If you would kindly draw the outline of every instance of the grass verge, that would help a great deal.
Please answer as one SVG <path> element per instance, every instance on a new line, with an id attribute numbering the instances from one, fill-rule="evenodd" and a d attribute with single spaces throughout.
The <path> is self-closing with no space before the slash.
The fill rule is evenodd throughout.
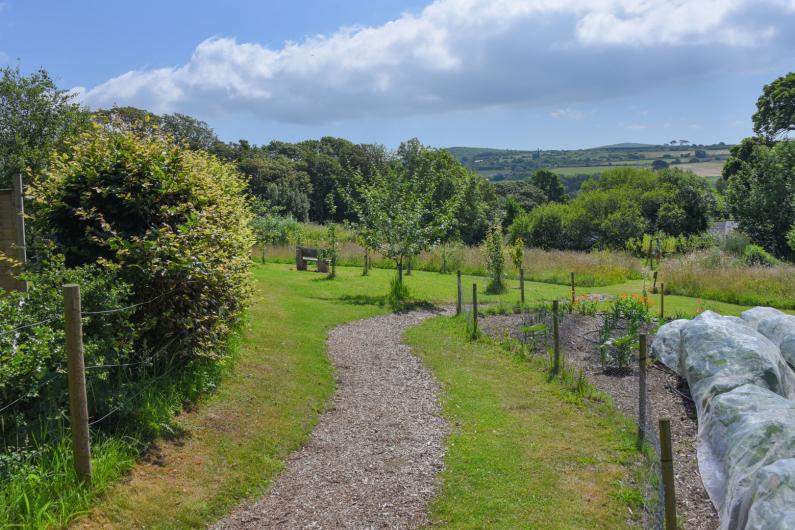
<path id="1" fill-rule="evenodd" d="M 449 437 L 439 493 L 431 508 L 433 525 L 457 528 L 633 528 L 640 493 L 630 486 L 636 463 L 640 457 L 635 448 L 635 428 L 606 403 L 581 397 L 551 380 L 536 366 L 510 358 L 499 346 L 485 341 L 468 342 L 463 320 L 439 317 L 407 331 L 406 339 L 444 387 L 443 411 L 453 429 Z"/>

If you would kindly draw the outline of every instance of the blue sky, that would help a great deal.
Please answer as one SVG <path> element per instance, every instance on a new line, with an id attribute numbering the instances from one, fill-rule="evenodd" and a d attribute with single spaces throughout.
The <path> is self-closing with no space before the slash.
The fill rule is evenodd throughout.
<path id="1" fill-rule="evenodd" d="M 25 72 L 41 66 L 49 70 L 64 88 L 75 89 L 83 103 L 96 108 L 116 104 L 141 106 L 157 112 L 183 112 L 206 120 L 225 141 L 245 138 L 260 144 L 275 139 L 293 141 L 327 135 L 343 136 L 358 142 L 379 142 L 391 147 L 414 135 L 432 146 L 462 145 L 517 148 L 581 148 L 627 141 L 657 143 L 683 138 L 697 143 L 734 142 L 750 133 L 750 118 L 762 85 L 795 68 L 795 0 L 440 0 L 432 1 L 361 0 L 179 1 L 80 1 L 0 0 L 0 62 L 19 65 Z"/>

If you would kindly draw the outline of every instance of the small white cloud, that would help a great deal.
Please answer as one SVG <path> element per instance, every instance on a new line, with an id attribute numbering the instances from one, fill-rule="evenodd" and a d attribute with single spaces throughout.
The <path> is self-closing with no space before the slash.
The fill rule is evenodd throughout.
<path id="1" fill-rule="evenodd" d="M 760 57 L 772 64 L 789 59 L 795 51 L 789 28 L 795 26 L 792 0 L 435 0 L 417 14 L 407 13 L 380 26 L 343 28 L 330 35 L 319 35 L 271 49 L 256 43 L 239 43 L 235 39 L 214 37 L 199 43 L 187 63 L 179 66 L 129 71 L 97 86 L 77 90 L 82 100 L 92 106 L 137 105 L 159 112 L 178 111 L 206 116 L 216 113 L 241 112 L 268 120 L 313 124 L 357 118 L 412 115 L 496 107 L 554 107 L 553 117 L 577 119 L 577 105 L 732 71 L 758 70 Z"/>
<path id="2" fill-rule="evenodd" d="M 554 110 L 550 112 L 550 116 L 561 119 L 581 120 L 585 118 L 589 114 L 581 110 L 570 107 L 565 107 Z"/>
<path id="3" fill-rule="evenodd" d="M 622 124 L 624 128 L 624 129 L 631 130 L 644 130 L 648 128 L 649 127 L 645 124 L 637 123 L 631 123 L 627 124 Z"/>

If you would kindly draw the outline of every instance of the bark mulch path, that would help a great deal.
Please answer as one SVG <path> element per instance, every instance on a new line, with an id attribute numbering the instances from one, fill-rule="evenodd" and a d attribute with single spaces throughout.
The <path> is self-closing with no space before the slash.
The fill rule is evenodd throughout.
<path id="1" fill-rule="evenodd" d="M 266 528 L 412 528 L 428 524 L 427 505 L 434 493 L 435 475 L 443 468 L 444 444 L 447 427 L 438 402 L 439 388 L 429 372 L 401 341 L 402 331 L 434 315 L 428 311 L 377 316 L 344 325 L 331 331 L 327 341 L 328 355 L 336 370 L 337 391 L 312 434 L 308 444 L 289 458 L 286 467 L 266 496 L 251 505 L 240 507 L 213 528 L 221 529 Z"/>
<path id="2" fill-rule="evenodd" d="M 650 413 L 649 424 L 656 426 L 659 418 L 668 417 L 671 423 L 677 503 L 677 514 L 685 530 L 713 530 L 719 527 L 718 516 L 702 484 L 696 457 L 697 422 L 695 409 L 691 401 L 686 397 L 689 393 L 686 383 L 677 375 L 666 370 L 655 367 L 647 370 L 647 384 Z M 637 367 L 633 366 L 631 371 L 621 374 L 606 372 L 600 364 L 597 344 L 598 330 L 602 323 L 602 316 L 586 316 L 574 313 L 563 316 L 560 327 L 561 346 L 566 365 L 577 370 L 581 368 L 592 385 L 611 396 L 615 407 L 629 417 L 638 419 L 638 384 Z M 504 315 L 484 318 L 480 329 L 498 339 L 503 339 L 507 333 L 520 339 L 521 315 Z"/>

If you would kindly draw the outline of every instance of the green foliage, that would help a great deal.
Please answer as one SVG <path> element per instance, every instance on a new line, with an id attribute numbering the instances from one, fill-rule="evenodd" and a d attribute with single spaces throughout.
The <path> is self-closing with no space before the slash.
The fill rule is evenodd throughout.
<path id="1" fill-rule="evenodd" d="M 648 257 L 650 251 L 655 260 L 658 256 L 662 258 L 672 256 L 678 254 L 683 254 L 711 247 L 716 244 L 716 240 L 711 236 L 707 234 L 697 234 L 673 236 L 661 232 L 656 234 L 645 234 L 641 237 L 634 238 L 629 238 L 626 243 L 626 247 L 627 251 L 636 256 L 642 258 Z"/>
<path id="2" fill-rule="evenodd" d="M 490 228 L 486 237 L 484 248 L 486 263 L 490 278 L 490 282 L 487 288 L 487 292 L 492 293 L 501 293 L 505 291 L 504 277 L 505 261 L 502 234 L 499 223 L 495 222 Z"/>
<path id="3" fill-rule="evenodd" d="M 124 306 L 130 292 L 129 286 L 120 279 L 117 270 L 88 265 L 66 270 L 58 257 L 41 265 L 39 272 L 25 275 L 30 284 L 27 296 L 13 291 L 0 295 L 0 403 L 4 404 L 0 417 L 0 440 L 5 446 L 27 441 L 31 434 L 37 434 L 51 427 L 51 420 L 68 413 L 63 397 L 66 393 L 66 359 L 64 349 L 62 284 L 73 283 L 80 284 L 84 311 L 89 312 Z M 134 334 L 129 311 L 87 317 L 84 321 L 84 352 L 86 365 L 112 365 L 129 362 L 133 355 L 132 338 Z M 116 371 L 92 372 L 91 410 L 104 415 L 110 410 L 126 376 Z M 0 477 L 4 474 L 0 464 Z"/>
<path id="4" fill-rule="evenodd" d="M 129 130 L 96 126 L 77 140 L 70 155 L 53 157 L 47 178 L 33 187 L 36 212 L 33 225 L 39 237 L 51 241 L 56 251 L 63 254 L 69 267 L 92 263 L 115 267 L 121 280 L 131 287 L 129 303 L 148 303 L 131 317 L 136 327 L 135 346 L 139 357 L 146 358 L 160 347 L 167 346 L 172 362 L 185 362 L 193 358 L 217 356 L 247 301 L 250 249 L 253 242 L 249 209 L 243 195 L 245 184 L 233 167 L 202 151 L 191 151 L 160 136 L 144 136 Z"/>
<path id="5" fill-rule="evenodd" d="M 743 251 L 743 257 L 748 265 L 753 266 L 773 266 L 779 263 L 778 260 L 767 252 L 760 246 L 751 244 L 746 246 Z"/>
<path id="6" fill-rule="evenodd" d="M 87 126 L 89 118 L 87 112 L 78 104 L 74 102 L 75 95 L 58 88 L 48 72 L 41 69 L 25 77 L 18 68 L 6 67 L 0 70 L 0 188 L 10 187 L 11 176 L 17 174 L 29 175 L 32 179 L 38 179 L 48 164 L 50 154 L 52 150 L 64 151 L 71 136 Z"/>
<path id="7" fill-rule="evenodd" d="M 389 290 L 386 299 L 386 303 L 394 310 L 402 310 L 410 298 L 410 292 L 408 286 L 396 275 L 390 279 Z"/>
<path id="8" fill-rule="evenodd" d="M 778 257 L 789 258 L 795 256 L 787 241 L 787 233 L 795 222 L 795 141 L 782 141 L 772 146 L 747 138 L 743 143 L 732 149 L 732 157 L 728 163 L 725 175 L 728 179 L 726 198 L 730 211 L 738 222 L 741 230 L 750 237 L 752 241 Z"/>
<path id="9" fill-rule="evenodd" d="M 355 192 L 359 199 L 352 203 L 359 219 L 353 225 L 366 246 L 375 250 L 401 267 L 405 261 L 428 249 L 435 243 L 444 241 L 454 230 L 456 213 L 461 203 L 463 189 L 449 186 L 451 178 L 456 177 L 445 171 L 451 167 L 446 159 L 437 164 L 436 155 L 425 148 L 405 155 L 405 164 L 389 168 L 386 172 L 374 175 L 369 182 L 360 181 Z"/>
<path id="10" fill-rule="evenodd" d="M 548 200 L 555 202 L 563 202 L 565 199 L 565 189 L 558 175 L 550 170 L 544 169 L 534 172 L 531 178 L 533 184 L 538 188 L 544 192 Z"/>
<path id="11" fill-rule="evenodd" d="M 604 366 L 622 370 L 628 368 L 634 352 L 637 348 L 639 333 L 642 324 L 650 322 L 649 301 L 646 296 L 628 296 L 624 295 L 613 300 L 606 311 L 599 337 L 599 349 L 601 362 Z M 618 330 L 622 330 L 619 335 L 614 334 Z"/>
<path id="12" fill-rule="evenodd" d="M 304 232 L 303 225 L 295 220 L 292 216 L 286 216 L 282 215 L 277 211 L 267 206 L 261 201 L 254 201 L 252 208 L 254 215 L 251 222 L 251 227 L 256 243 L 260 245 L 275 245 L 300 244 L 304 236 Z"/>
<path id="13" fill-rule="evenodd" d="M 693 174 L 677 169 L 672 169 L 655 172 L 649 170 L 625 167 L 606 171 L 599 179 L 585 182 L 579 194 L 567 204 L 548 204 L 538 207 L 531 212 L 517 217 L 509 230 L 511 241 L 521 236 L 529 245 L 549 249 L 589 249 L 595 247 L 624 248 L 628 240 L 648 231 L 659 231 L 678 236 L 703 232 L 707 227 L 708 217 L 715 200 L 705 180 Z"/>
<path id="14" fill-rule="evenodd" d="M 516 270 L 522 268 L 524 260 L 524 241 L 520 236 L 508 247 L 508 251 L 513 265 Z"/>
<path id="15" fill-rule="evenodd" d="M 791 72 L 780 77 L 768 85 L 764 85 L 763 92 L 757 102 L 757 111 L 753 116 L 754 132 L 772 140 L 795 129 L 795 72 Z"/>

